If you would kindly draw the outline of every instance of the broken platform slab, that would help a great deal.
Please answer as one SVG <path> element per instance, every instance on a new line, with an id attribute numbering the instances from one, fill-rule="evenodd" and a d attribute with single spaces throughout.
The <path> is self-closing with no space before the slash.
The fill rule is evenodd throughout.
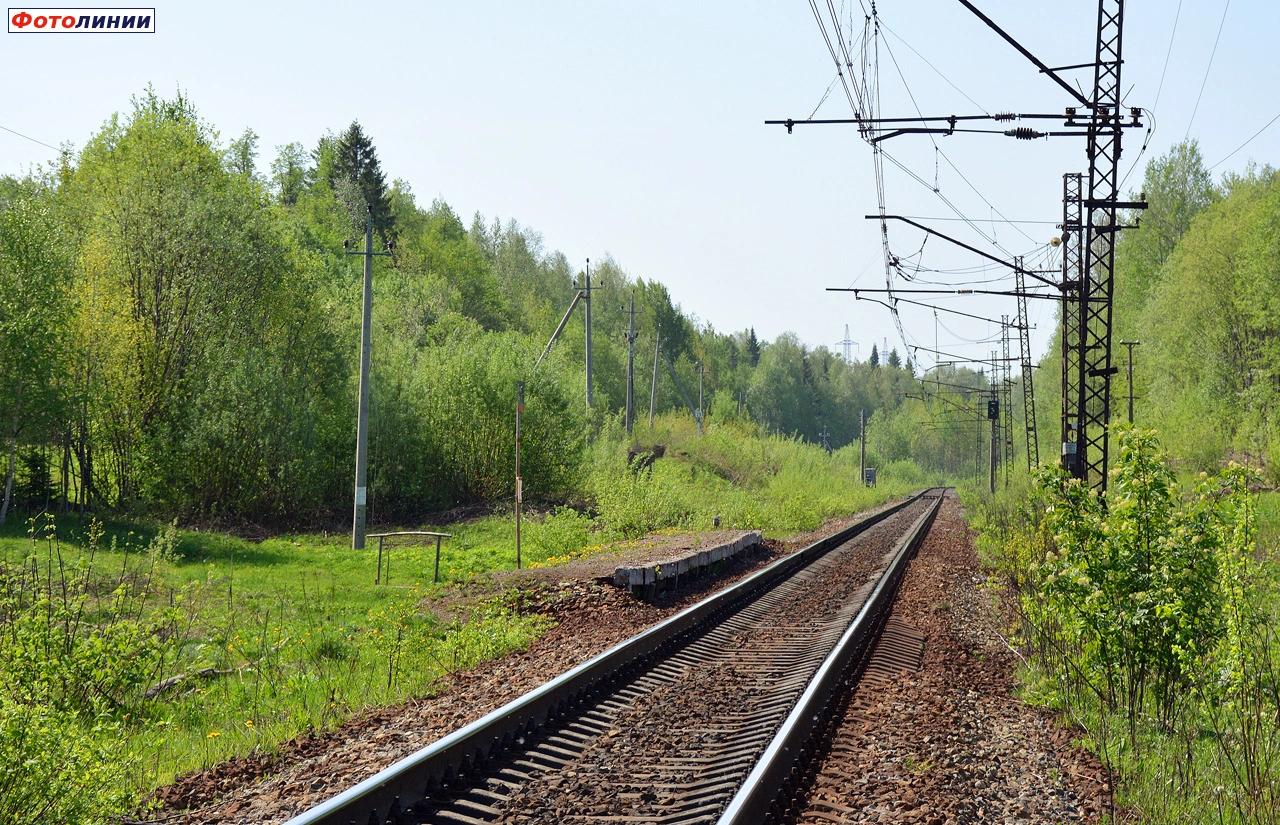
<path id="1" fill-rule="evenodd" d="M 665 583 L 673 581 L 684 575 L 698 574 L 719 563 L 732 558 L 763 543 L 761 531 L 750 531 L 729 542 L 687 552 L 683 555 L 643 564 L 620 566 L 615 569 L 613 582 L 616 586 L 628 588 L 633 593 L 638 591 L 648 593 Z"/>

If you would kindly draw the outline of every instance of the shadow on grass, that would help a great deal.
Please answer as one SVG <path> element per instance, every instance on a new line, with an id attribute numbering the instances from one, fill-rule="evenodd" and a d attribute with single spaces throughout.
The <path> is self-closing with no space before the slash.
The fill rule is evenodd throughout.
<path id="1" fill-rule="evenodd" d="M 281 563 L 290 560 L 288 555 L 266 544 L 226 535 L 179 529 L 175 550 L 177 565 L 201 564 L 230 560 L 249 565 Z M 166 526 L 160 523 L 118 518 L 100 519 L 103 531 L 100 547 L 109 548 L 113 542 L 119 547 L 140 550 L 150 545 Z M 71 513 L 54 515 L 55 530 L 63 543 L 80 547 L 87 547 L 89 527 L 95 516 Z M 13 514 L 0 528 L 0 539 L 22 540 L 29 537 L 33 520 L 43 524 L 48 516 L 33 516 L 26 514 Z"/>

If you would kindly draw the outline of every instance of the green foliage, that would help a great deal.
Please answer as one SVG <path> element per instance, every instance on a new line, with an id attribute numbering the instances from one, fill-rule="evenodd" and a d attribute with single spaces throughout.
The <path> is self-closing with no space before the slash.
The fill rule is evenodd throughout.
<path id="1" fill-rule="evenodd" d="M 1118 429 L 1118 451 L 1106 500 L 1054 469 L 1042 470 L 1030 495 L 979 499 L 967 490 L 984 557 L 1014 589 L 1021 612 L 1020 636 L 1031 656 L 1030 695 L 1061 709 L 1088 731 L 1088 740 L 1107 765 L 1125 776 L 1124 800 L 1153 822 L 1177 820 L 1274 823 L 1280 794 L 1280 681 L 1275 600 L 1280 584 L 1274 564 L 1257 553 L 1258 513 L 1254 473 L 1234 464 L 1213 476 L 1203 474 L 1188 488 L 1180 487 L 1151 430 Z"/>
<path id="2" fill-rule="evenodd" d="M 35 442 L 50 437 L 71 396 L 64 372 L 70 327 L 70 286 L 66 271 L 65 253 L 58 244 L 53 209 L 47 197 L 22 191 L 0 208 L 0 388 L 0 443 L 5 461 L 4 475 L 0 475 L 0 485 L 5 485 L 0 511 L 0 524 L 6 519 L 11 502 L 7 480 L 15 474 L 18 442 L 22 437 Z"/>
<path id="3" fill-rule="evenodd" d="M 1045 646 L 1081 651 L 1079 671 L 1112 702 L 1126 701 L 1132 718 L 1136 718 L 1150 693 L 1160 719 L 1167 721 L 1178 711 L 1179 699 L 1223 635 L 1225 595 L 1218 584 L 1223 561 L 1246 550 L 1225 540 L 1226 522 L 1245 493 L 1239 474 L 1224 475 L 1213 488 L 1204 484 L 1189 503 L 1178 502 L 1175 482 L 1149 431 L 1122 430 L 1106 508 L 1078 482 L 1055 470 L 1044 470 L 1040 479 L 1047 553 L 1030 575 L 1037 588 L 1023 603 L 1030 623 L 1046 632 Z M 1223 492 L 1223 498 L 1210 497 L 1211 492 Z"/>
<path id="4" fill-rule="evenodd" d="M 119 725 L 103 720 L 87 721 L 70 712 L 16 701 L 0 692 L 0 821 L 10 822 L 111 823 L 132 801 L 133 793 L 129 784 L 130 759 L 121 757 L 118 745 Z"/>
<path id="5" fill-rule="evenodd" d="M 1136 421 L 1158 428 L 1179 469 L 1213 471 L 1232 459 L 1265 470 L 1271 483 L 1280 478 L 1280 424 L 1276 414 L 1280 379 L 1280 351 L 1277 347 L 1278 277 L 1274 262 L 1280 252 L 1280 178 L 1271 167 L 1255 168 L 1215 183 L 1194 141 L 1179 144 L 1147 164 L 1142 189 L 1150 208 L 1125 220 L 1140 227 L 1121 234 L 1117 245 L 1113 338 L 1138 340 L 1133 367 Z M 1060 394 L 1057 368 L 1037 374 L 1041 442 L 1058 441 L 1055 411 Z M 1122 399 L 1131 391 L 1123 362 L 1113 387 L 1114 399 Z M 1060 331 L 1043 363 L 1056 364 L 1061 354 Z"/>
<path id="6" fill-rule="evenodd" d="M 417 357 L 405 385 L 384 380 L 375 403 L 384 419 L 371 436 L 374 459 L 375 497 L 395 512 L 412 512 L 415 503 L 445 507 L 457 501 L 485 501 L 508 497 L 513 491 L 514 466 L 513 425 L 516 384 L 527 375 L 524 367 L 538 357 L 532 341 L 512 332 L 482 336 L 462 330 L 409 357 Z M 525 382 L 526 411 L 522 424 L 522 473 L 529 494 L 548 499 L 564 495 L 575 485 L 586 429 L 577 395 L 559 371 L 549 371 Z"/>
<path id="7" fill-rule="evenodd" d="M 363 231 L 368 216 L 375 231 L 382 240 L 388 240 L 394 235 L 395 217 L 391 211 L 385 178 L 372 141 L 364 132 L 358 121 L 354 121 L 336 140 L 332 165 L 329 171 L 328 183 L 344 202 L 352 219 L 352 227 Z"/>

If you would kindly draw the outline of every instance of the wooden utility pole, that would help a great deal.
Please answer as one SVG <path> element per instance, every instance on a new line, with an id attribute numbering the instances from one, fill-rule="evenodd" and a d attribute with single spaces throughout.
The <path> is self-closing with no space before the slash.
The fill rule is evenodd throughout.
<path id="1" fill-rule="evenodd" d="M 655 346 L 651 385 L 651 389 L 649 409 L 649 427 L 653 428 L 656 406 L 656 399 L 660 346 L 660 326 L 655 326 Z"/>
<path id="2" fill-rule="evenodd" d="M 700 362 L 698 366 L 699 372 L 698 403 L 697 414 L 697 431 L 699 435 L 703 434 L 704 404 L 704 379 L 705 365 Z"/>

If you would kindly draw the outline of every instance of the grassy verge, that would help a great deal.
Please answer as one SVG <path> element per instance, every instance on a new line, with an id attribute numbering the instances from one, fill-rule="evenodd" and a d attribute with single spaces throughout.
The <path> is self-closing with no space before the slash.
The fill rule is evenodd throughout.
<path id="1" fill-rule="evenodd" d="M 1083 731 L 1082 744 L 1097 754 L 1116 780 L 1115 820 L 1161 823 L 1209 822 L 1272 825 L 1280 821 L 1280 505 L 1280 495 L 1247 493 L 1248 474 L 1231 468 L 1219 476 L 1175 479 L 1149 433 L 1124 434 L 1106 511 L 1098 510 L 1078 491 L 1048 475 L 990 497 L 975 487 L 961 490 L 985 562 L 1007 590 L 1020 618 L 1011 633 L 1028 656 L 1021 674 L 1027 701 L 1052 709 Z"/>
<path id="2" fill-rule="evenodd" d="M 455 536 L 443 545 L 442 583 L 432 584 L 433 547 L 396 547 L 391 554 L 390 584 L 375 585 L 376 547 L 352 552 L 347 535 L 295 534 L 254 542 L 228 535 L 147 523 L 99 523 L 68 516 L 7 525 L 0 536 L 0 764 L 0 818 L 50 804 L 58 819 L 102 820 L 133 804 L 140 794 L 185 772 L 277 744 L 302 732 L 333 727 L 360 710 L 430 693 L 440 676 L 525 646 L 548 627 L 546 619 L 513 611 L 510 596 L 487 582 L 490 574 L 514 568 L 511 517 L 495 515 L 443 527 Z M 635 473 L 625 460 L 630 442 L 609 426 L 594 443 L 582 487 L 588 508 L 559 508 L 526 521 L 524 563 L 547 564 L 593 552 L 652 531 L 709 529 L 718 516 L 723 527 L 762 528 L 775 535 L 813 529 L 829 518 L 869 507 L 922 484 L 909 467 L 885 473 L 876 490 L 858 484 L 858 454 L 851 449 L 829 456 L 815 447 L 731 425 L 712 427 L 701 437 L 679 419 L 661 419 L 655 428 L 637 434 L 635 445 L 667 451 L 650 469 Z M 32 709 L 50 714 L 44 726 L 82 758 L 33 767 L 49 745 L 18 730 Z M 432 606 L 459 591 L 475 594 L 461 616 Z M 73 811 L 50 799 L 56 787 L 57 797 L 90 800 Z"/>

